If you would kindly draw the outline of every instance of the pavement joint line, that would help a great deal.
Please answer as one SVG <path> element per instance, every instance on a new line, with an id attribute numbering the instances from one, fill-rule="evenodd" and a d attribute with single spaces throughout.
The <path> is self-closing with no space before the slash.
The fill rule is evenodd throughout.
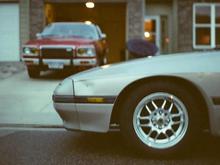
<path id="1" fill-rule="evenodd" d="M 44 108 L 48 108 L 46 107 L 49 106 L 52 102 L 53 104 L 52 99 L 51 101 L 42 107 L 39 111 L 42 112 L 46 109 Z"/>

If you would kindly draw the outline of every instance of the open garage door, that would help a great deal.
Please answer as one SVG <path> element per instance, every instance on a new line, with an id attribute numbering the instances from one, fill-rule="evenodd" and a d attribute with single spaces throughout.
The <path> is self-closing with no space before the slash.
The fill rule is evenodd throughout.
<path id="1" fill-rule="evenodd" d="M 0 31 L 0 61 L 18 61 L 20 60 L 19 51 L 19 8 L 18 4 L 14 4 L 0 3 L 0 20 L 1 24 Z"/>
<path id="2" fill-rule="evenodd" d="M 91 9 L 86 8 L 84 3 L 47 3 L 45 6 L 45 16 L 46 24 L 53 22 L 79 22 L 90 21 L 94 23 L 99 25 L 103 32 L 107 34 L 107 41 L 109 46 L 109 50 L 108 59 L 109 63 L 114 63 L 119 61 L 123 61 L 125 58 L 125 36 L 126 4 L 124 3 L 96 3 L 95 8 Z"/>

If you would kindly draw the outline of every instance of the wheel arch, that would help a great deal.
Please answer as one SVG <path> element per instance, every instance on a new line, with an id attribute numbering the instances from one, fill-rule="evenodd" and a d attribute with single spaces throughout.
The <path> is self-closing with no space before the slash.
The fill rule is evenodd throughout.
<path id="1" fill-rule="evenodd" d="M 182 87 L 186 89 L 191 93 L 195 94 L 195 98 L 197 98 L 197 101 L 200 106 L 201 104 L 202 123 L 203 121 L 202 126 L 203 124 L 204 128 L 209 128 L 209 119 L 208 106 L 202 93 L 198 87 L 192 82 L 188 80 L 181 77 L 173 76 L 151 76 L 153 77 L 149 77 L 137 80 L 133 82 L 124 88 L 119 94 L 115 102 L 112 113 L 111 118 L 111 123 L 115 123 L 119 124 L 119 116 L 123 102 L 123 100 L 135 87 L 141 84 L 146 83 L 158 81 L 166 81 L 170 83 L 176 83 Z"/>

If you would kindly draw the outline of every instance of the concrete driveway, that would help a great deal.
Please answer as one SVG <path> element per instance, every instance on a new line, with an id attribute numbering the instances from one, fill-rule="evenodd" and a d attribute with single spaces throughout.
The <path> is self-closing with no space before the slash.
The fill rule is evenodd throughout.
<path id="1" fill-rule="evenodd" d="M 56 112 L 53 107 L 52 100 L 52 95 L 53 91 L 59 82 L 63 79 L 69 75 L 64 75 L 60 76 L 59 74 L 55 73 L 43 75 L 40 79 L 30 79 L 27 74 L 26 70 L 24 70 L 19 73 L 13 75 L 4 79 L 0 80 L 0 126 L 17 126 L 22 125 L 34 127 L 62 127 L 62 122 L 60 118 Z"/>

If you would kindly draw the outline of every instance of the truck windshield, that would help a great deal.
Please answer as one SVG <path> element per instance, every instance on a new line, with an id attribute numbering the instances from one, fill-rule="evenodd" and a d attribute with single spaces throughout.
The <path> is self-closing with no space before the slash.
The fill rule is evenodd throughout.
<path id="1" fill-rule="evenodd" d="M 81 24 L 77 24 L 59 23 L 57 24 L 51 24 L 46 27 L 41 34 L 41 36 L 44 38 L 51 37 L 55 37 L 72 38 L 74 37 L 79 38 L 94 39 L 98 39 L 98 37 L 99 37 L 96 29 L 93 25 Z"/>

